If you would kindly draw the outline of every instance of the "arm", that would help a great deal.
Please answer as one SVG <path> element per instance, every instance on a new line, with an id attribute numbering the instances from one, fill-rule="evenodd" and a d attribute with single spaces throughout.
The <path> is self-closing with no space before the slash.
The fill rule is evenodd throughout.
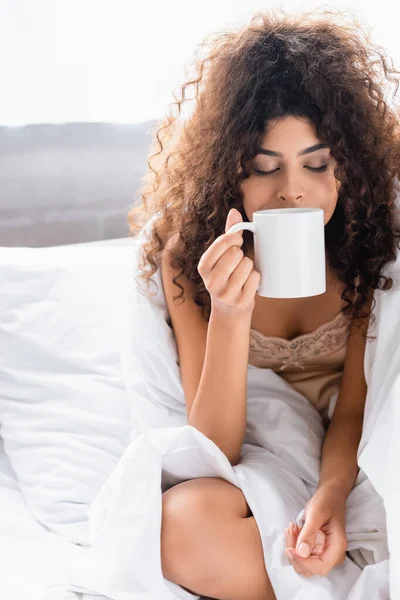
<path id="1" fill-rule="evenodd" d="M 218 314 L 211 311 L 207 337 L 207 343 L 204 363 L 197 393 L 193 402 L 189 417 L 189 424 L 200 430 L 220 447 L 233 465 L 238 463 L 245 434 L 247 416 L 246 411 L 247 401 L 246 388 L 251 314 L 227 322 L 225 315 L 222 319 Z"/>
<path id="2" fill-rule="evenodd" d="M 364 375 L 364 357 L 366 340 L 364 336 L 368 328 L 367 319 L 361 319 L 360 325 L 354 320 L 351 325 L 344 368 L 344 372 L 334 413 L 323 443 L 320 476 L 316 492 L 307 504 L 305 524 L 301 530 L 297 526 L 291 524 L 286 536 L 287 546 L 285 552 L 297 572 L 304 575 L 326 575 L 331 568 L 344 561 L 347 542 L 345 527 L 345 501 L 351 491 L 358 473 L 357 452 L 361 436 L 367 387 Z M 373 296 L 372 289 L 366 304 L 369 311 Z M 328 536 L 321 540 L 321 534 Z"/>
<path id="3" fill-rule="evenodd" d="M 367 319 L 363 319 L 360 327 L 354 320 L 351 325 L 342 381 L 340 386 L 338 398 L 334 413 L 324 440 L 322 451 L 321 468 L 318 489 L 322 488 L 335 490 L 347 497 L 352 489 L 358 473 L 357 456 L 358 447 L 361 437 L 367 387 L 364 375 L 364 357 L 366 340 L 364 336 L 367 331 L 368 324 Z M 366 306 L 369 311 L 373 295 L 371 290 Z"/>
<path id="4" fill-rule="evenodd" d="M 191 284 L 183 275 L 178 279 L 184 289 L 184 302 L 173 300 L 179 290 L 171 280 L 180 272 L 171 265 L 170 256 L 171 243 L 164 248 L 161 261 L 163 287 L 176 341 L 189 424 L 199 430 L 220 447 L 233 465 L 238 463 L 245 433 L 247 396 L 246 397 L 247 369 L 251 320 L 251 313 L 230 319 L 221 316 L 212 309 L 208 324 L 202 317 L 200 307 L 194 302 Z"/>

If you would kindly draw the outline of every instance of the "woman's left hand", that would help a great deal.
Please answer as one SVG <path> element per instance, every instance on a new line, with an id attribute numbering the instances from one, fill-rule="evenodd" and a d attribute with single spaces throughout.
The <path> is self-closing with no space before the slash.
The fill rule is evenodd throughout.
<path id="1" fill-rule="evenodd" d="M 345 497 L 339 490 L 327 486 L 318 489 L 306 505 L 304 526 L 300 528 L 297 524 L 292 524 L 285 530 L 286 544 L 285 553 L 294 568 L 299 574 L 309 577 L 315 575 L 327 575 L 332 568 L 344 562 L 348 545 L 345 528 Z"/>

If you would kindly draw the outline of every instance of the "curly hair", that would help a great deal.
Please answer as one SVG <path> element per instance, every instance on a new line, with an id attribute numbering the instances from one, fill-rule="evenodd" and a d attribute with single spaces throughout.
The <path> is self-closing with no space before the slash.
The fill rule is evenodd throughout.
<path id="1" fill-rule="evenodd" d="M 177 115 L 167 115 L 158 125 L 147 162 L 148 168 L 140 192 L 142 204 L 131 207 L 128 217 L 130 232 L 134 235 L 152 218 L 153 224 L 148 241 L 143 244 L 144 259 L 138 266 L 147 282 L 160 266 L 157 257 L 170 237 L 175 236 L 171 261 L 181 272 L 173 280 L 183 296 L 183 288 L 178 280 L 183 274 L 191 282 L 194 291 L 193 298 L 207 321 L 210 317 L 211 299 L 197 268 L 201 256 L 217 237 L 224 233 L 228 211 L 234 207 L 242 214 L 243 221 L 249 221 L 243 207 L 243 194 L 239 185 L 249 174 L 247 163 L 255 156 L 269 121 L 290 115 L 306 117 L 314 124 L 319 138 L 329 145 L 337 165 L 333 174 L 341 183 L 335 212 L 325 227 L 325 244 L 328 263 L 344 286 L 341 298 L 348 303 L 343 309 L 357 318 L 366 318 L 373 314 L 362 309 L 373 289 L 391 290 L 392 279 L 380 274 L 385 264 L 397 258 L 395 238 L 400 236 L 395 220 L 396 192 L 394 181 L 398 180 L 400 160 L 399 111 L 385 102 L 387 82 L 395 85 L 395 95 L 399 85 L 398 72 L 390 65 L 383 49 L 373 43 L 358 18 L 353 15 L 352 23 L 346 23 L 342 11 L 323 10 L 321 19 L 316 10 L 297 15 L 288 15 L 280 8 L 281 16 L 272 11 L 258 11 L 248 24 L 235 31 L 226 31 L 206 37 L 199 49 L 210 47 L 203 58 L 195 54 L 195 75 L 181 86 L 181 99 L 173 94 L 175 101 L 169 107 L 177 107 Z M 195 86 L 195 106 L 189 117 L 178 123 L 188 86 Z M 242 249 L 246 255 L 252 239 L 250 232 L 244 231 Z"/>

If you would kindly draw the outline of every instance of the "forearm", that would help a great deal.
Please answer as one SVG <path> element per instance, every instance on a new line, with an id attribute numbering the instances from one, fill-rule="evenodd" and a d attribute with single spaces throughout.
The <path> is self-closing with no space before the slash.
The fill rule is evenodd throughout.
<path id="1" fill-rule="evenodd" d="M 205 358 L 198 389 L 189 414 L 188 423 L 203 433 L 216 444 L 225 454 L 233 465 L 238 463 L 246 429 L 247 407 L 247 374 L 251 313 L 233 319 L 228 319 L 216 312 L 211 311 L 208 328 Z"/>
<path id="2" fill-rule="evenodd" d="M 335 419 L 335 414 L 333 417 L 326 434 L 322 449 L 321 468 L 318 489 L 322 487 L 326 488 L 331 487 L 343 494 L 346 499 L 352 489 L 358 473 L 357 454 L 359 443 L 361 438 L 363 418 L 362 414 L 354 412 Z"/>

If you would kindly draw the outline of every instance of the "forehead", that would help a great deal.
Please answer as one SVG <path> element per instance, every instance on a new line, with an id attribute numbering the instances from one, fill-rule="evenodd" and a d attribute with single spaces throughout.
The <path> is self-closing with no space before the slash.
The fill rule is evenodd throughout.
<path id="1" fill-rule="evenodd" d="M 270 120 L 265 123 L 264 132 L 264 137 L 273 137 L 287 133 L 289 134 L 295 132 L 311 135 L 310 134 L 316 135 L 316 128 L 313 122 L 308 117 L 288 115 L 286 116 Z"/>
<path id="2" fill-rule="evenodd" d="M 290 145 L 304 144 L 300 147 L 310 146 L 313 144 L 324 141 L 317 136 L 316 127 L 309 119 L 302 117 L 287 116 L 282 118 L 269 121 L 265 124 L 263 135 L 261 137 L 262 144 L 267 143 L 276 145 L 280 144 L 285 145 L 292 144 Z"/>
<path id="3" fill-rule="evenodd" d="M 272 120 L 267 123 L 264 130 L 264 134 L 260 139 L 257 155 L 264 155 L 283 158 L 295 153 L 296 158 L 325 149 L 331 148 L 325 141 L 320 139 L 317 135 L 315 125 L 308 119 L 304 117 L 287 116 L 282 118 Z"/>

